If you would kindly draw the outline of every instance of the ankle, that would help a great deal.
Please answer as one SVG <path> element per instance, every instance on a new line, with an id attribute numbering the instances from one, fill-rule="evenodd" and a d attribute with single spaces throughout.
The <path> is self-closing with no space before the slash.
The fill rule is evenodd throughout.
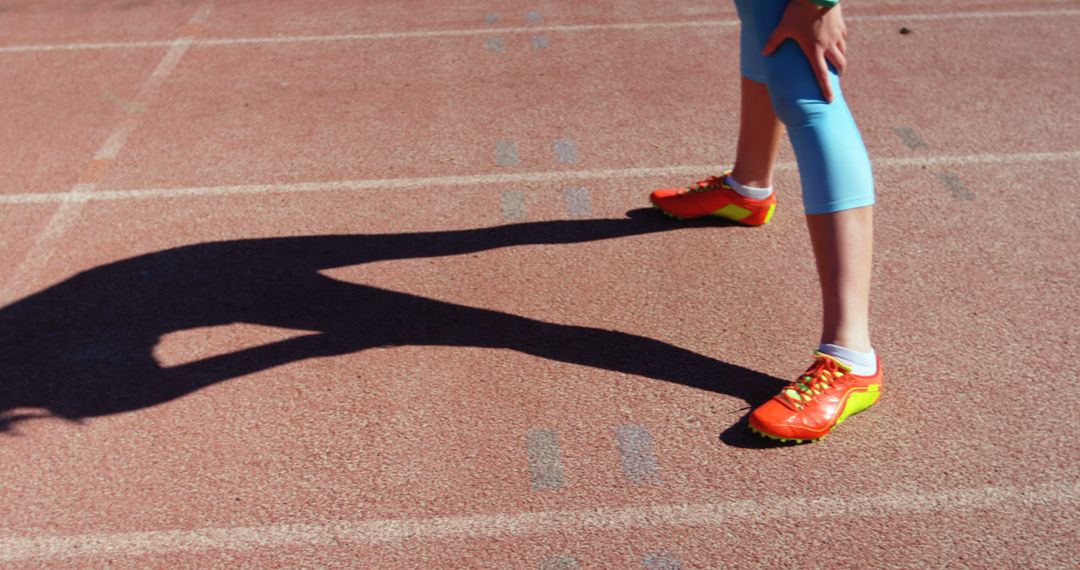
<path id="1" fill-rule="evenodd" d="M 760 171 L 756 172 L 745 169 L 740 169 L 737 164 L 730 173 L 729 176 L 737 181 L 742 185 L 754 188 L 770 188 L 772 185 L 771 172 L 767 171 Z"/>
<path id="2" fill-rule="evenodd" d="M 877 357 L 876 352 L 872 349 L 864 351 L 840 345 L 822 343 L 818 348 L 818 352 L 828 355 L 838 360 L 842 363 L 850 367 L 854 374 L 860 376 L 871 376 L 877 373 Z"/>
<path id="3" fill-rule="evenodd" d="M 834 335 L 822 336 L 820 343 L 822 345 L 831 345 L 843 347 L 856 351 L 865 353 L 869 352 L 873 352 L 873 347 L 868 336 L 860 337 L 846 337 Z"/>
<path id="4" fill-rule="evenodd" d="M 745 184 L 730 174 L 726 176 L 726 182 L 735 192 L 744 197 L 755 200 L 763 200 L 769 198 L 773 192 L 772 186 L 761 187 L 757 187 Z"/>

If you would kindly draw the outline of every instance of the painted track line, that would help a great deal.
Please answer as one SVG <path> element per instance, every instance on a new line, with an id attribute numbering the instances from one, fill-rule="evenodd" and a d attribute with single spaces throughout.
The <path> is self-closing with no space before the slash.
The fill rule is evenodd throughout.
<path id="1" fill-rule="evenodd" d="M 267 184 L 138 189 L 71 193 L 36 193 L 0 195 L 0 204 L 12 205 L 80 201 L 136 200 L 254 194 L 381 190 L 412 190 L 421 188 L 552 183 L 575 181 L 674 176 L 693 176 L 728 168 L 723 165 L 675 165 L 662 167 L 526 172 L 522 173 L 496 173 L 472 175 L 435 177 L 375 179 Z M 1043 163 L 1080 161 L 1080 151 L 1035 153 L 954 155 L 920 157 L 880 158 L 873 161 L 874 168 L 883 169 L 991 164 Z M 795 162 L 783 162 L 776 165 L 777 171 L 793 171 L 798 168 Z"/>
<path id="2" fill-rule="evenodd" d="M 581 32 L 624 31 L 636 32 L 654 30 L 696 28 L 734 28 L 738 26 L 738 19 L 713 19 L 709 20 L 633 23 L 588 24 L 466 29 L 319 35 L 234 38 L 208 38 L 191 41 L 193 46 L 228 46 L 262 44 L 312 43 L 430 39 L 487 36 L 502 34 L 570 33 Z M 844 16 L 849 23 L 870 22 L 925 21 L 1073 17 L 1080 16 L 1078 8 L 1052 10 L 1010 11 L 983 11 L 923 14 L 857 15 Z M 97 42 L 0 46 L 0 54 L 12 54 L 51 51 L 66 51 L 157 48 L 172 46 L 172 41 L 153 40 L 133 42 Z"/>
<path id="3" fill-rule="evenodd" d="M 139 126 L 145 113 L 141 112 L 155 96 L 192 44 L 192 39 L 187 30 L 193 30 L 205 23 L 213 7 L 213 0 L 208 0 L 198 8 L 185 26 L 185 32 L 181 37 L 171 42 L 168 50 L 153 72 L 142 84 L 134 100 L 135 105 L 129 107 L 123 119 L 96 153 L 77 183 L 68 192 L 55 196 L 60 206 L 47 223 L 22 261 L 12 273 L 0 291 L 0 307 L 16 298 L 27 289 L 48 263 L 66 231 L 77 219 L 83 208 L 112 163 L 122 150 L 132 132 Z"/>
<path id="4" fill-rule="evenodd" d="M 1080 503 L 1080 481 L 1049 483 L 1030 487 L 994 486 L 927 493 L 893 493 L 807 498 L 780 497 L 761 500 L 741 500 L 715 503 L 602 508 L 582 510 L 360 521 L 336 521 L 314 524 L 285 524 L 245 527 L 55 536 L 0 536 L 0 562 L 103 556 L 127 556 L 219 550 L 248 550 L 268 548 L 383 544 L 421 540 L 484 539 L 523 536 L 692 526 L 721 528 L 747 520 L 794 519 L 801 520 L 847 517 L 888 517 L 985 509 L 1021 509 L 1064 505 L 1070 509 Z"/>

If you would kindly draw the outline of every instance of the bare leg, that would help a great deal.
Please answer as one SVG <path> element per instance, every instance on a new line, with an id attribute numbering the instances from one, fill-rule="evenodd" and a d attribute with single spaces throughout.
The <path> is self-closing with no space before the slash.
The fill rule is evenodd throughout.
<path id="1" fill-rule="evenodd" d="M 735 162 L 732 173 L 734 179 L 747 186 L 763 188 L 772 186 L 771 179 L 783 128 L 774 111 L 766 84 L 741 77 L 741 102 L 739 135 Z"/>
<path id="2" fill-rule="evenodd" d="M 821 341 L 865 352 L 871 350 L 868 326 L 868 318 L 873 244 L 873 207 L 864 207 L 835 213 L 806 216 L 821 284 L 824 314 Z M 772 186 L 772 173 L 784 127 L 776 116 L 766 84 L 743 78 L 741 82 L 741 104 L 740 127 L 736 158 L 732 176 L 741 183 L 756 187 Z"/>
<path id="3" fill-rule="evenodd" d="M 826 214 L 808 215 L 807 222 L 818 270 L 822 292 L 824 315 L 821 342 L 834 344 L 864 352 L 871 351 L 868 320 L 873 244 L 873 206 Z"/>

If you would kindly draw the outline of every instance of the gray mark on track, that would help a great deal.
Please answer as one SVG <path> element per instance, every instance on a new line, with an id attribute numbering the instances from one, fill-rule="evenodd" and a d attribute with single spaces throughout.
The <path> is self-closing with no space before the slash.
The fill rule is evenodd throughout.
<path id="1" fill-rule="evenodd" d="M 905 145 L 912 149 L 923 149 L 928 148 L 928 145 L 913 128 L 906 127 L 894 127 L 894 132 L 901 140 Z"/>
<path id="2" fill-rule="evenodd" d="M 579 162 L 578 150 L 575 141 L 568 139 L 559 139 L 554 142 L 554 149 L 558 162 L 563 163 L 570 164 Z"/>
<path id="3" fill-rule="evenodd" d="M 525 215 L 525 204 L 524 193 L 521 191 L 507 191 L 502 194 L 501 201 L 502 209 L 505 219 L 512 221 L 516 221 L 524 219 Z"/>
<path id="4" fill-rule="evenodd" d="M 649 431 L 644 426 L 631 424 L 616 428 L 616 444 L 619 452 L 622 469 L 627 478 L 636 484 L 660 484 L 660 478 L 653 440 Z"/>
<path id="5" fill-rule="evenodd" d="M 558 439 L 558 434 L 555 430 L 539 429 L 530 429 L 527 435 L 527 450 L 531 484 L 534 490 L 549 490 L 562 488 L 564 482 L 561 448 Z"/>
<path id="6" fill-rule="evenodd" d="M 497 23 L 499 20 L 499 13 L 487 13 L 484 19 L 486 24 L 491 25 Z"/>
<path id="7" fill-rule="evenodd" d="M 574 557 L 561 555 L 547 558 L 540 564 L 540 570 L 578 570 L 579 567 L 578 562 Z"/>
<path id="8" fill-rule="evenodd" d="M 974 193 L 963 183 L 958 175 L 952 172 L 943 172 L 936 175 L 938 179 L 952 194 L 955 199 L 966 201 L 970 201 L 975 199 Z"/>
<path id="9" fill-rule="evenodd" d="M 486 40 L 486 50 L 493 52 L 503 52 L 506 48 L 506 44 L 505 40 L 501 37 L 491 37 Z"/>
<path id="10" fill-rule="evenodd" d="M 530 11 L 526 12 L 525 16 L 525 20 L 531 24 L 540 24 L 543 20 L 543 16 L 539 11 L 535 10 Z"/>
<path id="11" fill-rule="evenodd" d="M 650 553 L 645 555 L 642 567 L 647 570 L 680 570 L 681 566 L 678 560 L 670 554 L 666 553 Z"/>
<path id="12" fill-rule="evenodd" d="M 564 191 L 564 196 L 567 206 L 568 214 L 572 217 L 586 217 L 591 215 L 592 210 L 589 192 L 586 188 L 569 188 Z"/>
<path id="13" fill-rule="evenodd" d="M 496 154 L 496 161 L 498 166 L 513 166 L 519 164 L 518 148 L 516 142 L 508 140 L 504 140 L 497 143 Z"/>
<path id="14" fill-rule="evenodd" d="M 102 91 L 101 98 L 104 100 L 119 106 L 130 112 L 137 113 L 144 113 L 146 109 L 145 105 L 136 101 L 128 101 L 112 94 L 106 91 Z"/>
<path id="15" fill-rule="evenodd" d="M 547 49 L 550 45 L 550 40 L 548 36 L 543 35 L 539 35 L 531 38 L 531 43 L 532 47 L 536 50 L 542 50 Z"/>

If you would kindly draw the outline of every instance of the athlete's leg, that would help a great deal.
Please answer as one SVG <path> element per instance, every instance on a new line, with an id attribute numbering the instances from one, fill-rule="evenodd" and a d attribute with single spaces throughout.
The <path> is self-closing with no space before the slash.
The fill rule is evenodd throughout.
<path id="1" fill-rule="evenodd" d="M 653 192 L 650 198 L 654 206 L 673 216 L 681 218 L 693 218 L 710 215 L 726 218 L 748 225 L 761 225 L 769 222 L 777 202 L 771 193 L 772 175 L 783 127 L 775 113 L 766 84 L 767 72 L 765 59 L 760 53 L 760 49 L 748 48 L 760 43 L 753 26 L 741 26 L 740 103 L 739 131 L 735 161 L 729 176 L 712 177 L 689 188 L 665 188 Z M 743 3 L 738 4 L 741 18 L 744 11 Z"/>
<path id="2" fill-rule="evenodd" d="M 731 176 L 741 184 L 754 187 L 767 188 L 772 186 L 772 175 L 783 127 L 774 110 L 766 83 L 768 78 L 767 63 L 761 53 L 761 46 L 766 39 L 759 36 L 759 30 L 757 26 L 747 24 L 747 20 L 753 18 L 753 13 L 745 1 L 736 2 L 742 24 L 740 28 L 740 122 L 736 157 Z"/>
<path id="3" fill-rule="evenodd" d="M 882 376 L 871 348 L 868 327 L 869 299 L 872 256 L 874 189 L 869 159 L 860 135 L 842 93 L 836 71 L 830 77 L 834 100 L 826 103 L 808 60 L 795 41 L 787 40 L 765 60 L 766 81 L 775 113 L 787 129 L 799 167 L 808 226 L 821 284 L 824 313 L 821 341 L 828 356 L 818 356 L 812 366 L 790 387 L 752 412 L 750 427 L 772 438 L 798 440 L 819 439 L 851 414 L 867 408 L 878 399 Z M 788 7 L 788 0 L 737 0 L 744 29 L 752 26 L 761 45 L 743 47 L 760 51 Z M 841 371 L 840 364 L 853 366 Z M 838 401 L 835 394 L 845 394 Z"/>
<path id="4" fill-rule="evenodd" d="M 873 180 L 868 155 L 840 87 L 839 76 L 832 72 L 834 102 L 825 101 L 806 57 L 795 42 L 788 40 L 765 60 L 764 71 L 772 103 L 778 117 L 787 129 L 799 167 L 808 225 L 821 280 L 824 308 L 822 342 L 864 351 L 869 351 L 868 314 L 873 230 L 872 224 Z M 744 27 L 754 28 L 753 37 L 760 45 L 744 45 L 742 49 L 760 51 L 786 9 L 789 0 L 737 0 Z"/>

